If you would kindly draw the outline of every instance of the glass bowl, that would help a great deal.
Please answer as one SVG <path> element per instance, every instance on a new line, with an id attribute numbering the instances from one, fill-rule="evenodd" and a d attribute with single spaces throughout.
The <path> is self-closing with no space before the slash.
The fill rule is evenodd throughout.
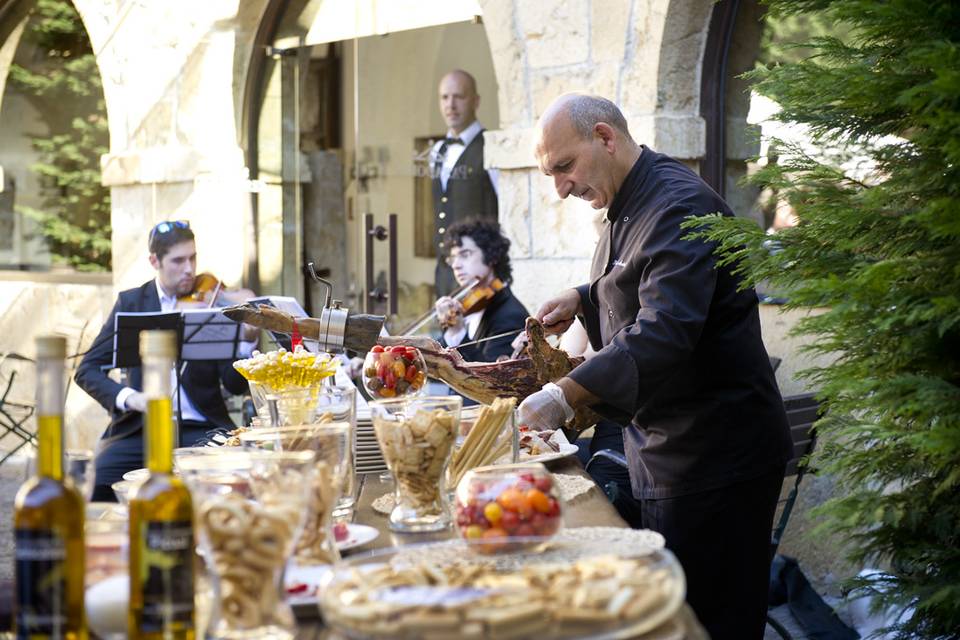
<path id="1" fill-rule="evenodd" d="M 419 394 L 424 390 L 426 379 L 426 364 L 419 350 L 413 347 L 401 346 L 384 347 L 376 344 L 367 354 L 363 364 L 362 379 L 364 386 L 372 398 L 377 399 L 395 398 Z"/>
<path id="2" fill-rule="evenodd" d="M 468 471 L 457 487 L 455 498 L 455 514 L 458 533 L 463 538 L 475 543 L 474 549 L 483 553 L 497 553 L 525 548 L 527 539 L 549 539 L 559 531 L 562 525 L 562 502 L 556 482 L 544 465 L 537 463 L 516 464 L 480 467 Z"/>
<path id="3" fill-rule="evenodd" d="M 469 552 L 476 543 L 457 540 L 411 545 L 351 558 L 335 566 L 320 588 L 320 602 L 325 623 L 346 638 L 451 638 L 574 638 L 591 640 L 638 637 L 674 619 L 685 598 L 685 577 L 675 557 L 666 549 L 633 552 L 628 545 L 614 543 L 618 536 L 615 530 L 609 542 L 599 536 L 594 545 L 562 535 L 555 539 L 533 538 L 525 540 L 528 550 L 490 556 Z"/>
<path id="4" fill-rule="evenodd" d="M 142 483 L 125 480 L 121 480 L 110 484 L 118 501 L 121 505 L 129 506 L 129 499 L 133 496 L 137 489 Z"/>

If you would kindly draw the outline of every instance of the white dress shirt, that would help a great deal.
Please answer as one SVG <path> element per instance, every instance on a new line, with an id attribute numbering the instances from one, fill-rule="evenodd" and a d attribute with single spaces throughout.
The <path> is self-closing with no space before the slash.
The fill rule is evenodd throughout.
<path id="1" fill-rule="evenodd" d="M 458 346 L 468 338 L 472 341 L 475 337 L 485 309 L 481 310 L 464 316 L 464 324 L 460 329 L 455 331 L 449 328 L 444 331 L 444 341 L 448 347 L 454 347 Z"/>
<path id="2" fill-rule="evenodd" d="M 481 134 L 484 127 L 476 120 L 458 134 L 450 130 L 446 133 L 448 138 L 460 138 L 464 144 L 455 143 L 449 144 L 443 157 L 439 176 L 442 188 L 445 192 L 447 183 L 457 162 L 467 146 L 471 143 L 476 136 Z M 440 160 L 440 149 L 445 141 L 436 142 L 431 153 L 431 166 L 435 166 L 436 161 Z M 498 183 L 499 171 L 495 169 L 487 170 L 494 190 L 498 197 Z"/>
<path id="3" fill-rule="evenodd" d="M 177 415 L 178 396 L 179 396 L 180 412 L 179 414 L 182 420 L 189 420 L 201 422 L 208 422 L 207 418 L 196 409 L 189 397 L 185 389 L 181 389 L 180 394 L 176 392 L 176 371 L 171 368 L 171 384 L 173 404 L 173 414 Z M 161 307 L 161 312 L 167 313 L 176 310 L 177 297 L 167 295 L 161 286 L 158 279 L 154 279 Z M 134 388 L 126 387 L 117 394 L 116 405 L 120 410 L 126 410 L 126 399 L 132 394 L 137 392 Z"/>

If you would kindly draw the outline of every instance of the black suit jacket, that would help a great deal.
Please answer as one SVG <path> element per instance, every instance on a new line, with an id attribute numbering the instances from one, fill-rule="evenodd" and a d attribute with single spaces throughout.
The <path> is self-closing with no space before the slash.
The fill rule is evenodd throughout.
<path id="1" fill-rule="evenodd" d="M 741 281 L 728 266 L 717 266 L 712 243 L 690 239 L 680 225 L 689 216 L 720 212 L 727 216 L 734 215 L 726 203 L 695 174 L 674 159 L 645 148 L 611 203 L 594 257 L 590 284 L 579 287 L 585 325 L 596 355 L 574 369 L 569 376 L 602 400 L 596 409 L 622 425 L 632 421 L 625 434 L 625 446 L 636 495 L 646 498 L 666 498 L 723 487 L 781 469 L 793 449 L 783 405 L 762 339 L 755 291 L 739 288 Z"/>
<path id="2" fill-rule="evenodd" d="M 154 279 L 138 287 L 121 292 L 92 347 L 82 359 L 75 376 L 76 383 L 90 395 L 110 413 L 112 421 L 104 433 L 103 438 L 123 438 L 137 433 L 143 428 L 143 415 L 136 411 L 119 411 L 115 405 L 116 396 L 125 386 L 109 378 L 104 368 L 112 363 L 113 336 L 116 313 L 121 312 L 160 312 L 161 307 Z M 191 361 L 186 364 L 181 376 L 181 382 L 193 405 L 213 427 L 231 429 L 235 426 L 229 416 L 221 390 L 220 383 L 233 394 L 244 394 L 248 389 L 246 381 L 232 366 L 231 361 Z M 142 391 L 142 372 L 140 366 L 128 369 L 128 386 Z"/>
<path id="3" fill-rule="evenodd" d="M 484 311 L 475 336 L 463 338 L 465 342 L 478 340 L 510 331 L 517 331 L 524 328 L 528 312 L 524 306 L 512 293 L 509 287 L 505 287 L 496 293 Z M 510 356 L 513 350 L 511 344 L 516 335 L 496 339 L 474 345 L 455 347 L 465 360 L 477 362 L 494 362 L 501 355 Z"/>

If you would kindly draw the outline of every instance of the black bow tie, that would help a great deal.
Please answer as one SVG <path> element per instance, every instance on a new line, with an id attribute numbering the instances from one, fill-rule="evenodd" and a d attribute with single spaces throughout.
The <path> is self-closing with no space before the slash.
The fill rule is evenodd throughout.
<path id="1" fill-rule="evenodd" d="M 459 137 L 446 137 L 444 140 L 444 145 L 448 146 L 452 144 L 457 144 L 464 145 L 464 141 Z"/>

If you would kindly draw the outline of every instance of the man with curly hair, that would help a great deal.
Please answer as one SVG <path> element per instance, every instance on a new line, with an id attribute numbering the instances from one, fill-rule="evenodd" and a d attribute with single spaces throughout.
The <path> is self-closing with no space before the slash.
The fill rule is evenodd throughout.
<path id="1" fill-rule="evenodd" d="M 437 316 L 444 329 L 442 340 L 445 346 L 456 347 L 466 360 L 492 362 L 511 354 L 513 336 L 509 335 L 477 344 L 458 347 L 461 343 L 479 340 L 491 336 L 522 330 L 529 314 L 526 308 L 513 294 L 508 285 L 513 280 L 509 256 L 510 240 L 503 236 L 498 223 L 479 219 L 471 219 L 451 226 L 446 232 L 449 249 L 447 259 L 459 286 L 475 281 L 479 287 L 490 287 L 497 279 L 504 284 L 482 309 L 467 314 L 458 300 L 445 296 L 436 301 Z"/>

